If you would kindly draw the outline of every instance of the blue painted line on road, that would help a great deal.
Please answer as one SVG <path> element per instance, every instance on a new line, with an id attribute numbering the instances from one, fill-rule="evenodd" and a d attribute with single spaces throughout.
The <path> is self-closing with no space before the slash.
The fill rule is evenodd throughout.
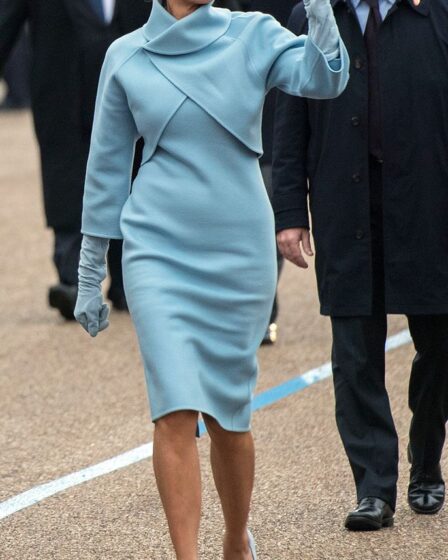
<path id="1" fill-rule="evenodd" d="M 283 384 L 276 386 L 257 395 L 254 399 L 252 405 L 252 411 L 254 412 L 271 405 L 279 401 L 308 387 L 310 384 L 301 377 L 297 377 Z M 202 437 L 207 431 L 203 419 L 198 423 L 199 435 Z"/>
<path id="2" fill-rule="evenodd" d="M 303 376 L 299 376 L 288 381 L 256 395 L 252 403 L 252 411 L 254 412 L 274 404 L 296 393 L 297 393 L 310 386 L 310 384 Z M 199 435 L 202 436 L 207 432 L 204 422 L 201 420 L 198 425 L 199 431 Z"/>
<path id="3" fill-rule="evenodd" d="M 331 377 L 332 373 L 331 363 L 327 362 L 321 366 L 308 371 L 304 374 L 293 378 L 256 395 L 252 404 L 252 411 L 254 412 L 274 404 L 284 399 L 305 389 L 318 382 Z M 385 350 L 389 351 L 410 343 L 411 339 L 409 331 L 405 330 L 388 338 L 386 344 Z M 206 428 L 202 419 L 199 423 L 199 436 L 206 434 Z"/>
<path id="4" fill-rule="evenodd" d="M 0 519 L 6 518 L 20 511 L 68 489 L 137 463 L 152 456 L 153 452 L 153 446 L 151 442 L 92 466 L 44 484 L 39 485 L 0 503 Z M 263 409 L 305 389 L 318 382 L 331 377 L 331 363 L 326 363 L 321 366 L 256 395 L 252 404 L 253 411 Z M 403 331 L 387 339 L 385 350 L 389 351 L 403 346 L 411 342 L 409 331 Z M 201 435 L 205 433 L 205 426 L 202 420 L 199 426 Z"/>
<path id="5" fill-rule="evenodd" d="M 296 377 L 280 385 L 274 387 L 259 394 L 255 397 L 252 405 L 252 409 L 254 412 L 261 409 L 274 404 L 282 400 L 291 395 L 301 391 L 309 386 L 309 383 L 302 377 Z"/>

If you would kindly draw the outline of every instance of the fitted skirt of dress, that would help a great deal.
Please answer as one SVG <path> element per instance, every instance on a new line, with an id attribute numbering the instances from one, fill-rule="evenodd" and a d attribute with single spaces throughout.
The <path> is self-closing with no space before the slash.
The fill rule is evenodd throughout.
<path id="1" fill-rule="evenodd" d="M 268 324 L 276 286 L 276 256 L 273 215 L 261 176 L 257 156 L 188 97 L 166 127 L 154 156 L 142 164 L 131 194 L 122 211 L 121 228 L 124 237 L 123 270 L 127 298 L 143 357 L 152 417 L 154 421 L 171 412 L 182 410 L 196 410 L 212 416 L 227 430 L 244 431 L 250 430 L 251 402 L 257 375 L 256 353 Z"/>

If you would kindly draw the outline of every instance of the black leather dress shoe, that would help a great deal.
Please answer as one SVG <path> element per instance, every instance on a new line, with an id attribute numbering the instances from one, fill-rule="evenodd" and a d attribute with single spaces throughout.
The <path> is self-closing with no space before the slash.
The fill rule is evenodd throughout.
<path id="1" fill-rule="evenodd" d="M 373 497 L 365 497 L 359 502 L 358 507 L 347 516 L 345 523 L 346 528 L 353 531 L 367 531 L 378 530 L 384 527 L 389 527 L 393 526 L 394 520 L 394 513 L 389 504 L 381 499 Z"/>
<path id="2" fill-rule="evenodd" d="M 410 482 L 408 489 L 408 501 L 409 505 L 414 512 L 420 514 L 437 514 L 441 509 L 445 500 L 445 484 L 442 477 L 440 464 L 432 469 L 423 469 L 414 465 L 411 467 Z"/>
<path id="3" fill-rule="evenodd" d="M 61 315 L 67 320 L 74 320 L 74 310 L 76 305 L 77 295 L 77 286 L 64 284 L 61 283 L 50 288 L 49 290 L 48 299 L 50 307 L 58 309 Z"/>

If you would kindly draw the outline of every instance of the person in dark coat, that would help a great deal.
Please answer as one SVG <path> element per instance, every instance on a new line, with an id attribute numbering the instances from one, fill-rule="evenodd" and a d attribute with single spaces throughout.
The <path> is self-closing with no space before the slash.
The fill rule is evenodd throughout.
<path id="1" fill-rule="evenodd" d="M 59 276 L 59 284 L 51 288 L 49 294 L 50 305 L 57 308 L 66 319 L 73 318 L 77 287 L 77 272 L 81 239 L 80 230 L 84 181 L 98 78 L 106 50 L 115 39 L 143 25 L 149 16 L 151 5 L 141 0 L 77 0 L 4 0 L 0 8 L 0 70 L 5 64 L 24 25 L 29 23 L 32 47 L 31 97 L 35 129 L 40 149 L 45 211 L 47 225 L 54 230 L 55 238 L 54 260 Z M 118 242 L 111 246 L 109 261 L 111 284 L 108 295 L 116 309 L 126 308 L 121 272 L 121 246 Z"/>
<path id="2" fill-rule="evenodd" d="M 310 205 L 316 254 L 316 269 L 322 314 L 331 316 L 333 335 L 333 363 L 337 425 L 355 477 L 358 506 L 346 519 L 347 529 L 376 529 L 392 524 L 396 500 L 398 442 L 385 385 L 385 346 L 388 314 L 406 314 L 417 354 L 412 367 L 408 401 L 413 414 L 408 452 L 411 466 L 408 502 L 415 513 L 437 513 L 444 503 L 445 490 L 440 464 L 448 415 L 448 127 L 448 0 L 353 0 L 349 2 L 333 0 L 333 8 L 341 34 L 351 56 L 351 81 L 342 96 L 330 101 L 314 101 L 279 95 L 275 139 L 273 172 L 277 236 L 283 255 L 302 268 L 308 267 L 304 255 L 312 255 L 309 230 L 308 201 Z M 299 5 L 291 16 L 289 27 L 298 35 L 307 31 L 303 5 Z"/>

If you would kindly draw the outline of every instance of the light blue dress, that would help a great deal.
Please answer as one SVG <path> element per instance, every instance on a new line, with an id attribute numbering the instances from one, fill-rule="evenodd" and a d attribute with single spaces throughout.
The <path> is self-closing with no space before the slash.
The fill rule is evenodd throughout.
<path id="1" fill-rule="evenodd" d="M 334 97 L 342 92 L 348 80 L 348 57 L 341 42 L 342 55 L 336 69 L 332 69 L 321 52 L 305 37 L 298 38 L 278 25 L 273 18 L 257 13 L 234 13 L 206 5 L 178 22 L 155 0 L 150 20 L 143 28 L 115 42 L 109 50 L 101 77 L 86 182 L 82 232 L 96 237 L 124 238 L 123 267 L 126 294 L 143 356 L 153 421 L 176 410 L 196 410 L 212 415 L 226 430 L 245 431 L 250 430 L 251 402 L 257 375 L 256 353 L 268 323 L 276 285 L 276 260 L 273 216 L 258 164 L 261 147 L 261 115 L 265 92 L 276 86 L 288 92 L 319 98 Z M 145 142 L 143 161 L 130 194 L 130 179 L 135 140 L 142 135 Z"/>

